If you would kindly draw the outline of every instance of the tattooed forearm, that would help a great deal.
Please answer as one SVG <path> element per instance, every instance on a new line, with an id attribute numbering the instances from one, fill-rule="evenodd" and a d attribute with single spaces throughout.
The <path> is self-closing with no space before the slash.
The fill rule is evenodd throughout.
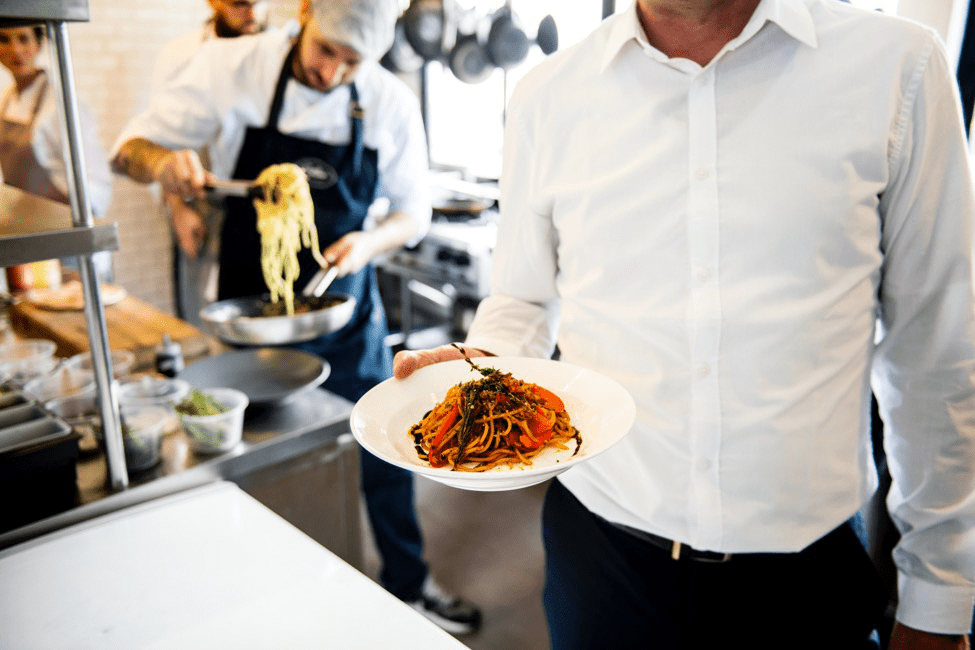
<path id="1" fill-rule="evenodd" d="M 137 181 L 144 183 L 150 183 L 156 180 L 156 169 L 160 161 L 172 151 L 143 138 L 133 138 L 124 143 L 112 161 L 112 167 L 114 172 L 126 175 Z"/>

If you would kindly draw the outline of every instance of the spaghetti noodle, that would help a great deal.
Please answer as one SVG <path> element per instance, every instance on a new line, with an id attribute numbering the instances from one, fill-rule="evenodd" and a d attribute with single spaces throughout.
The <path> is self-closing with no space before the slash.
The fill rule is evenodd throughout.
<path id="1" fill-rule="evenodd" d="M 419 457 L 434 467 L 448 467 L 454 471 L 481 472 L 500 466 L 509 467 L 531 465 L 533 458 L 546 448 L 569 450 L 571 441 L 575 442 L 574 456 L 581 444 L 581 435 L 572 424 L 561 399 L 543 387 L 516 378 L 497 369 L 479 367 L 464 355 L 467 361 L 482 377 L 449 388 L 446 397 L 409 430 Z"/>
<path id="2" fill-rule="evenodd" d="M 260 234 L 262 247 L 261 258 L 262 271 L 273 303 L 284 298 L 286 314 L 294 315 L 294 283 L 300 271 L 297 255 L 302 246 L 310 248 L 313 256 L 324 267 L 326 263 L 320 252 L 317 231 L 314 221 L 314 209 L 305 172 L 297 165 L 290 163 L 271 165 L 260 173 L 255 182 L 266 190 L 264 199 L 255 199 L 254 204 L 257 214 L 257 228 Z"/>

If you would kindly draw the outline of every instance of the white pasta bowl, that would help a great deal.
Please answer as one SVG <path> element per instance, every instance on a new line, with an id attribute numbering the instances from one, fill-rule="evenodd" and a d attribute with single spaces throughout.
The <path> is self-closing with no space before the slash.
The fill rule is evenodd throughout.
<path id="1" fill-rule="evenodd" d="M 353 433 L 363 448 L 389 463 L 453 487 L 478 491 L 499 491 L 523 488 L 540 483 L 609 449 L 629 432 L 635 417 L 635 404 L 629 393 L 616 382 L 596 372 L 566 363 L 543 359 L 512 357 L 487 357 L 473 360 L 480 366 L 496 368 L 524 381 L 535 383 L 553 392 L 562 399 L 572 423 L 581 433 L 582 442 L 578 450 L 546 449 L 532 459 L 532 465 L 494 468 L 483 472 L 463 472 L 445 468 L 435 468 L 418 456 L 410 430 L 427 412 L 443 399 L 451 386 L 481 377 L 464 360 L 458 360 L 424 367 L 405 380 L 390 379 L 373 388 L 354 405 L 350 420 Z"/>

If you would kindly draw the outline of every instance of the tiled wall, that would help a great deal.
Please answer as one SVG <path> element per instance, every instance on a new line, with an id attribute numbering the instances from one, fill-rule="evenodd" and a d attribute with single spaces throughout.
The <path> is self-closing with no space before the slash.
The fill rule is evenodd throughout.
<path id="1" fill-rule="evenodd" d="M 207 0 L 168 0 L 154 3 L 143 0 L 89 0 L 91 19 L 88 23 L 71 23 L 68 29 L 74 75 L 79 96 L 92 107 L 98 119 L 101 144 L 108 150 L 129 118 L 148 101 L 149 78 L 155 55 L 166 41 L 199 26 L 210 14 Z M 173 313 L 173 297 L 170 267 L 170 236 L 167 223 L 158 205 L 155 189 L 141 185 L 122 177 L 116 177 L 113 202 L 105 220 L 119 224 L 120 249 L 114 256 L 115 279 L 132 294 L 167 312 Z M 271 24 L 279 24 L 297 16 L 298 0 L 274 0 L 270 4 Z M 1 68 L 0 88 L 7 87 L 10 77 Z"/>

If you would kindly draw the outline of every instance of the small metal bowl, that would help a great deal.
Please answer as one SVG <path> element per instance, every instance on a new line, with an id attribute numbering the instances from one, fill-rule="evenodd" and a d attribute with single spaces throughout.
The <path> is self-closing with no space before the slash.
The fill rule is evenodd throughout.
<path id="1" fill-rule="evenodd" d="M 263 316 L 270 299 L 267 295 L 223 300 L 211 304 L 201 310 L 200 317 L 205 329 L 225 342 L 240 345 L 279 345 L 296 343 L 311 340 L 336 331 L 348 324 L 355 310 L 356 301 L 351 295 L 340 293 L 326 293 L 319 298 L 296 296 L 296 303 L 309 302 L 309 310 L 292 316 Z"/>

